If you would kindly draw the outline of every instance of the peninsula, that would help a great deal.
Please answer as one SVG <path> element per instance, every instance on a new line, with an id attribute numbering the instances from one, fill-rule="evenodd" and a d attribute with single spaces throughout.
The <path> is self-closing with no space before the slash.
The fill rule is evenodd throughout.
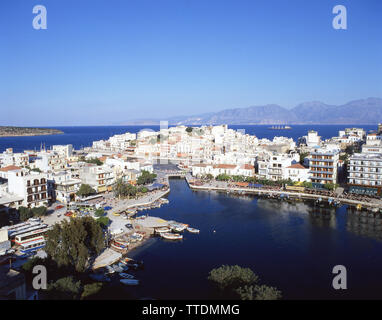
<path id="1" fill-rule="evenodd" d="M 34 128 L 22 127 L 4 126 L 0 126 L 0 137 L 4 137 L 23 136 L 31 136 L 46 135 L 59 134 L 63 134 L 64 132 L 60 130 L 47 128 Z"/>

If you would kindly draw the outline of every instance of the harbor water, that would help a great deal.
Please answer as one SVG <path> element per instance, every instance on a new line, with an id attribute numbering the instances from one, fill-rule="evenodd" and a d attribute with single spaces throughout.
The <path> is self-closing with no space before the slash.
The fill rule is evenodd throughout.
<path id="1" fill-rule="evenodd" d="M 258 274 L 262 283 L 279 288 L 282 292 L 285 299 L 381 299 L 382 278 L 379 276 L 382 268 L 382 232 L 377 225 L 375 218 L 349 209 L 345 206 L 338 208 L 318 208 L 302 202 L 291 203 L 274 199 L 260 199 L 250 196 L 238 196 L 222 193 L 190 190 L 184 179 L 170 179 L 171 192 L 168 196 L 170 204 L 149 211 L 150 215 L 183 222 L 200 229 L 200 234 L 190 234 L 185 231 L 183 240 L 174 242 L 154 238 L 144 247 L 131 254 L 135 259 L 144 261 L 145 269 L 137 272 L 136 276 L 142 281 L 139 287 L 125 288 L 138 298 L 168 299 L 211 299 L 214 293 L 207 279 L 209 271 L 224 264 L 248 267 Z M 334 276 L 331 271 L 335 265 L 343 265 L 347 268 L 348 290 L 333 290 L 332 283 Z"/>

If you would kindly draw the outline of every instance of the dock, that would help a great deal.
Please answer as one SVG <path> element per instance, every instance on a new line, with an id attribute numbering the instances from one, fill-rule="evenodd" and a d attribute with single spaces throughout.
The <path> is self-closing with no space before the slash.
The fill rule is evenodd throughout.
<path id="1" fill-rule="evenodd" d="M 94 270 L 114 264 L 122 258 L 122 254 L 115 251 L 109 248 L 106 248 L 95 260 L 92 269 Z"/>

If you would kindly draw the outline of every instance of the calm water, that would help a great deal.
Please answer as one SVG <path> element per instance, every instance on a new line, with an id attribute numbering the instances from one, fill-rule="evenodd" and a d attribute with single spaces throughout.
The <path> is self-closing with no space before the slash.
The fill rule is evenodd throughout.
<path id="1" fill-rule="evenodd" d="M 382 243 L 378 238 L 382 238 L 381 231 L 376 229 L 371 220 L 347 211 L 345 206 L 335 210 L 314 209 L 306 204 L 301 203 L 295 204 L 251 197 L 236 197 L 214 192 L 195 192 L 190 190 L 184 180 L 172 179 L 169 197 L 171 203 L 150 211 L 150 215 L 187 223 L 201 230 L 200 234 L 196 235 L 185 232 L 183 242 L 170 242 L 155 238 L 148 246 L 133 253 L 134 257 L 145 262 L 145 269 L 136 273 L 142 283 L 139 287 L 126 289 L 141 297 L 150 297 L 158 299 L 211 299 L 211 288 L 206 278 L 210 270 L 223 264 L 236 264 L 253 269 L 265 284 L 279 287 L 285 299 L 364 298 L 382 298 L 382 280 L 380 276 L 382 268 Z M 331 273 L 332 267 L 339 264 L 346 266 L 348 271 L 348 291 L 339 293 L 332 289 L 331 284 L 333 277 Z"/>
<path id="2" fill-rule="evenodd" d="M 41 145 L 44 145 L 48 148 L 55 144 L 72 144 L 77 149 L 84 147 L 91 146 L 93 141 L 97 140 L 106 139 L 113 135 L 128 132 L 136 133 L 143 129 L 159 130 L 159 126 L 99 126 L 93 127 L 88 126 L 84 127 L 53 127 L 56 129 L 62 130 L 65 134 L 57 135 L 22 137 L 4 137 L 0 138 L 0 153 L 9 147 L 13 147 L 15 152 L 19 152 L 26 149 L 39 150 Z M 338 135 L 338 131 L 348 127 L 354 127 L 351 125 L 293 125 L 291 130 L 269 130 L 267 125 L 262 125 L 240 126 L 236 125 L 228 127 L 234 129 L 245 129 L 245 133 L 253 134 L 260 138 L 266 138 L 273 139 L 275 135 L 290 137 L 296 141 L 300 137 L 307 134 L 308 130 L 317 130 L 323 139 Z M 375 130 L 377 126 L 363 125 L 364 130 Z"/>
<path id="3" fill-rule="evenodd" d="M 189 189 L 184 180 L 171 180 L 170 204 L 150 211 L 150 215 L 187 223 L 201 230 L 199 235 L 185 233 L 182 242 L 166 242 L 155 238 L 145 248 L 137 250 L 134 254 L 136 258 L 145 261 L 145 270 L 137 272 L 137 276 L 143 284 L 136 288 L 125 288 L 140 297 L 150 297 L 158 299 L 211 299 L 211 288 L 207 280 L 208 271 L 223 264 L 235 264 L 251 268 L 260 276 L 263 283 L 278 287 L 287 299 L 361 298 L 382 299 L 382 279 L 380 275 L 382 264 L 382 236 L 372 220 L 347 211 L 345 206 L 336 210 L 316 211 L 309 206 L 301 203 L 293 205 L 272 200 L 257 199 L 253 197 L 238 197 L 212 192 L 194 192 Z M 144 127 L 67 127 L 61 128 L 66 134 L 49 136 L 6 138 L 0 138 L 0 151 L 12 146 L 17 152 L 26 149 L 39 149 L 41 143 L 45 143 L 47 147 L 54 144 L 66 144 L 71 143 L 77 148 L 90 145 L 93 140 L 106 139 L 112 135 L 125 132 L 137 132 Z M 316 129 L 324 139 L 338 134 L 338 130 L 351 126 L 293 126 L 292 130 L 278 131 L 266 129 L 269 126 L 229 126 L 234 129 L 242 129 L 261 138 L 271 138 L 275 135 L 283 135 L 295 139 L 306 134 L 309 129 Z M 337 292 L 331 287 L 333 266 L 339 264 L 346 266 L 348 271 L 348 289 L 344 292 Z M 368 131 L 376 128 L 373 126 L 362 126 Z M 157 131 L 159 127 L 148 127 Z"/>

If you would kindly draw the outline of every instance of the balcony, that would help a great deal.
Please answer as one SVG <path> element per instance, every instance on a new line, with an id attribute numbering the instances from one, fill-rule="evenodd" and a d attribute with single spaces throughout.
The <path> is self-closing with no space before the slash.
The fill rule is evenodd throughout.
<path id="1" fill-rule="evenodd" d="M 314 164 L 310 164 L 310 167 L 319 168 L 323 168 L 334 169 L 334 166 L 330 165 L 325 165 L 319 164 L 321 165 Z"/>

